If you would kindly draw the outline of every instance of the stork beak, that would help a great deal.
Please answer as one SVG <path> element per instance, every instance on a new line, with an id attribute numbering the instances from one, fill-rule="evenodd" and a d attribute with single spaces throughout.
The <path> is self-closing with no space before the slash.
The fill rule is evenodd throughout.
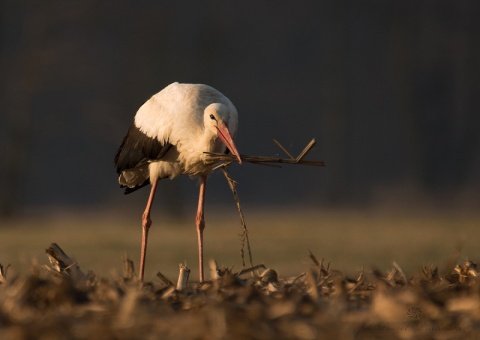
<path id="1" fill-rule="evenodd" d="M 241 165 L 242 161 L 233 141 L 233 139 L 226 125 L 222 123 L 221 123 L 217 125 L 218 136 L 225 145 L 234 156 L 236 156 Z"/>

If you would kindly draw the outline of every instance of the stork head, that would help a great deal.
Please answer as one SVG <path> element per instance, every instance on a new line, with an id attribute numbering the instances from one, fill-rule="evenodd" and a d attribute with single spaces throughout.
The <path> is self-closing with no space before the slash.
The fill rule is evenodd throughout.
<path id="1" fill-rule="evenodd" d="M 229 124 L 231 119 L 231 115 L 229 109 L 226 105 L 219 103 L 213 103 L 206 107 L 204 113 L 204 123 L 205 129 L 212 133 L 213 135 L 218 137 L 225 145 L 232 154 L 238 158 L 240 164 L 242 162 L 240 156 L 237 150 L 233 140 L 232 134 L 229 128 Z M 236 131 L 232 131 L 234 135 Z M 234 124 L 236 125 L 236 120 Z"/>

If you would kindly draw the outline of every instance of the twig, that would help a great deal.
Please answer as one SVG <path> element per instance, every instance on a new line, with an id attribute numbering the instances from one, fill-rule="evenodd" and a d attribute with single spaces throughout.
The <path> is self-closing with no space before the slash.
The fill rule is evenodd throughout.
<path id="1" fill-rule="evenodd" d="M 295 159 L 283 146 L 280 142 L 275 139 L 273 139 L 273 142 L 288 156 L 292 159 Z"/>
<path id="2" fill-rule="evenodd" d="M 316 143 L 315 139 L 312 139 L 297 157 L 293 157 L 278 141 L 274 139 L 275 144 L 290 157 L 288 158 L 284 158 L 268 156 L 260 156 L 240 155 L 242 162 L 250 162 L 248 163 L 278 166 L 278 164 L 292 164 L 323 167 L 326 164 L 322 161 L 303 160 L 304 158 L 311 150 Z M 224 167 L 234 162 L 239 162 L 236 156 L 229 154 L 230 155 L 225 154 L 205 152 L 208 157 L 208 161 L 212 162 L 212 170 L 216 169 L 220 167 Z"/>
<path id="3" fill-rule="evenodd" d="M 295 160 L 296 160 L 296 163 L 300 162 L 303 158 L 311 149 L 316 143 L 315 139 L 312 139 L 309 143 L 299 155 Z"/>
<path id="4" fill-rule="evenodd" d="M 256 164 L 270 165 L 274 165 L 278 163 L 285 164 L 294 164 L 312 166 L 324 167 L 325 163 L 321 161 L 303 160 L 304 154 L 300 160 L 294 159 L 286 159 L 278 157 L 266 156 L 253 156 L 240 154 L 241 161 Z M 209 157 L 208 161 L 212 162 L 215 167 L 215 169 L 224 166 L 226 166 L 234 162 L 238 162 L 237 156 L 216 153 L 204 152 Z M 219 162 L 222 164 L 215 164 Z"/>

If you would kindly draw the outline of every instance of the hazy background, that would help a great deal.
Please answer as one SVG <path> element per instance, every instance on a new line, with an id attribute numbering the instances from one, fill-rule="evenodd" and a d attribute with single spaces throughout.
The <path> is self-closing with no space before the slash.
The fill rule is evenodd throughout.
<path id="1" fill-rule="evenodd" d="M 278 253 L 292 261 L 307 257 L 307 248 L 338 263 L 363 264 L 400 259 L 421 264 L 463 242 L 468 249 L 478 237 L 478 218 L 442 217 L 446 210 L 478 212 L 480 193 L 480 2 L 474 0 L 370 1 L 133 1 L 34 1 L 0 0 L 0 212 L 2 225 L 9 226 L 2 234 L 1 261 L 16 262 L 19 252 L 38 254 L 55 239 L 85 260 L 94 247 L 113 250 L 115 254 L 96 254 L 90 263 L 117 261 L 124 250 L 137 255 L 140 234 L 139 219 L 148 194 L 148 188 L 125 197 L 118 187 L 113 158 L 138 107 L 152 95 L 174 81 L 210 84 L 228 96 L 238 109 L 240 122 L 236 145 L 241 153 L 255 155 L 282 154 L 271 139 L 278 139 L 295 155 L 314 137 L 319 142 L 307 158 L 326 161 L 326 169 L 287 165 L 281 169 L 246 164 L 230 166 L 251 231 L 255 250 L 262 261 L 282 260 Z M 212 176 L 207 189 L 207 258 L 238 254 L 237 230 L 215 229 L 215 222 L 230 221 L 237 228 L 238 222 L 232 198 L 221 172 Z M 196 182 L 187 178 L 160 183 L 154 210 L 154 224 L 166 228 L 176 219 L 192 226 L 198 187 Z M 171 264 L 175 268 L 188 249 L 191 263 L 196 263 L 194 228 L 179 233 L 156 228 L 158 256 L 172 253 L 161 247 L 179 245 Z M 14 217 L 38 216 L 30 212 L 44 212 L 48 220 L 28 219 L 17 225 Z M 385 217 L 372 213 L 358 214 L 372 209 L 404 211 Z M 430 217 L 409 219 L 405 213 L 426 211 Z M 191 245 L 183 247 L 173 238 L 185 235 Z M 209 253 L 213 245 L 224 248 L 221 256 Z M 222 211 L 222 219 L 209 218 L 213 210 Z M 78 212 L 74 218 L 59 213 L 65 211 Z M 357 210 L 353 215 L 342 213 L 345 208 Z M 419 241 L 414 252 L 412 240 Z M 263 208 L 270 214 L 260 217 Z"/>
<path id="2" fill-rule="evenodd" d="M 0 1 L 1 137 L 1 214 L 20 213 L 28 208 L 106 206 L 127 200 L 132 204 L 146 200 L 147 191 L 124 197 L 117 185 L 113 157 L 138 107 L 153 94 L 174 81 L 209 84 L 227 95 L 238 108 L 240 121 L 237 145 L 241 153 L 274 155 L 280 152 L 270 139 L 277 138 L 296 155 L 312 137 L 319 142 L 309 157 L 326 161 L 327 168 L 286 167 L 279 169 L 249 165 L 232 167 L 232 176 L 238 180 L 240 197 L 245 205 L 350 205 L 383 203 L 409 205 L 412 201 L 475 206 L 480 194 L 480 42 L 479 1 L 312 1 L 289 2 L 149 1 Z M 187 179 L 160 186 L 174 201 L 165 202 L 181 212 L 184 205 L 196 199 L 195 183 Z M 218 173 L 210 183 L 208 205 L 231 199 L 222 175 Z"/>

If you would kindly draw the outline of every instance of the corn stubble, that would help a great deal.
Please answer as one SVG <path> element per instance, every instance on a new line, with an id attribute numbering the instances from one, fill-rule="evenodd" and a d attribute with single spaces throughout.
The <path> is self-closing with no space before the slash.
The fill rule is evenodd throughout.
<path id="1" fill-rule="evenodd" d="M 170 338 L 255 339 L 290 338 L 294 339 L 347 338 L 365 339 L 386 337 L 408 339 L 436 338 L 443 339 L 468 337 L 479 332 L 480 302 L 477 265 L 470 261 L 456 264 L 440 273 L 436 267 L 424 267 L 422 272 L 413 276 L 406 275 L 396 262 L 387 274 L 376 270 L 363 270 L 354 277 L 348 277 L 310 252 L 312 267 L 294 277 L 283 278 L 273 269 L 260 264 L 237 271 L 232 268 L 221 267 L 214 261 L 210 262 L 211 280 L 201 283 L 188 281 L 188 267 L 182 263 L 177 283 L 160 273 L 154 282 L 139 282 L 132 262 L 125 255 L 123 273 L 107 276 L 103 273 L 83 272 L 79 264 L 71 259 L 58 245 L 53 244 L 46 250 L 51 265 L 42 267 L 35 266 L 29 275 L 11 275 L 7 267 L 0 266 L 0 338 L 5 339 L 42 338 L 62 339 L 67 338 Z"/>

